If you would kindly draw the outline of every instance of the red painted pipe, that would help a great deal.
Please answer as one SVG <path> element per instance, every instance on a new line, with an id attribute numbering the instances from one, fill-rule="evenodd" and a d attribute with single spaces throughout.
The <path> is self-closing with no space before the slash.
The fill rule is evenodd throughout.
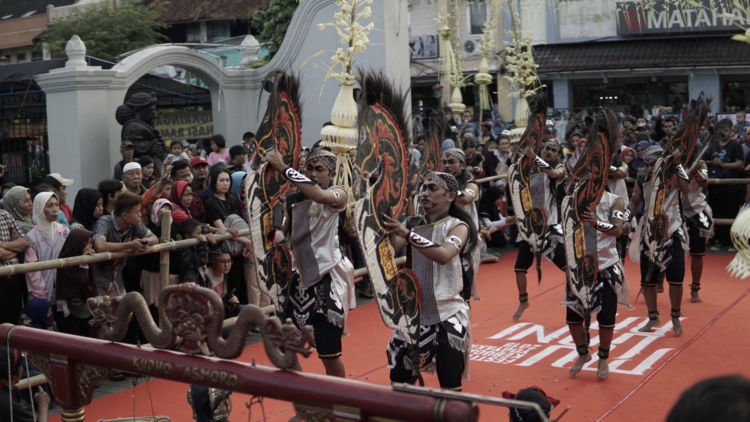
<path id="1" fill-rule="evenodd" d="M 360 417 L 381 417 L 409 421 L 477 421 L 480 412 L 474 402 L 445 399 L 394 391 L 389 387 L 352 380 L 307 373 L 281 370 L 234 361 L 187 355 L 165 350 L 144 349 L 131 345 L 6 324 L 1 324 L 0 329 L 0 342 L 20 350 L 45 354 L 51 353 L 67 356 L 68 364 L 84 363 L 186 383 L 197 384 L 286 401 L 326 408 L 336 405 L 360 410 Z"/>

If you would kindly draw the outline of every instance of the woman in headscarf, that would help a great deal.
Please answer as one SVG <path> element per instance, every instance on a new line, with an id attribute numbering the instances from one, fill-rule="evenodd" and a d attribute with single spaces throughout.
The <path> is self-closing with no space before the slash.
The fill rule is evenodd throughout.
<path id="1" fill-rule="evenodd" d="M 59 331 L 66 333 L 83 336 L 91 336 L 91 329 L 88 322 L 92 316 L 86 304 L 88 298 L 96 296 L 97 290 L 93 278 L 93 273 L 89 271 L 89 265 L 77 265 L 57 269 L 56 290 L 56 299 L 60 305 L 62 310 L 55 313 L 55 318 Z M 70 232 L 59 254 L 60 259 L 92 254 L 95 252 L 91 243 L 92 233 L 86 229 L 74 227 Z"/>
<path id="2" fill-rule="evenodd" d="M 34 198 L 33 211 L 33 221 L 35 225 L 26 235 L 29 246 L 25 253 L 25 263 L 57 259 L 64 243 L 69 233 L 69 229 L 64 225 L 56 223 L 59 210 L 59 202 L 56 195 L 51 192 L 41 192 Z M 26 273 L 26 278 L 29 297 L 27 304 L 28 308 L 51 307 L 57 273 L 54 269 Z"/>
<path id="3" fill-rule="evenodd" d="M 21 186 L 15 186 L 6 192 L 3 198 L 3 206 L 12 216 L 15 221 L 18 228 L 24 235 L 33 228 L 32 220 L 33 204 L 28 188 Z"/>
<path id="4" fill-rule="evenodd" d="M 73 220 L 72 227 L 82 228 L 91 231 L 99 217 L 103 214 L 104 210 L 103 199 L 101 192 L 99 190 L 90 188 L 84 188 L 79 190 L 75 198 L 73 212 Z"/>
<path id="5" fill-rule="evenodd" d="M 170 201 L 172 205 L 172 215 L 174 222 L 178 224 L 192 217 L 190 209 L 193 199 L 193 195 L 192 188 L 188 182 L 184 181 L 177 181 L 172 184 L 170 196 Z"/>
<path id="6" fill-rule="evenodd" d="M 246 221 L 248 217 L 247 212 L 246 203 L 244 184 L 247 174 L 245 171 L 236 171 L 231 174 L 232 183 L 231 184 L 231 191 L 235 197 L 239 199 L 240 205 L 240 214 Z"/>

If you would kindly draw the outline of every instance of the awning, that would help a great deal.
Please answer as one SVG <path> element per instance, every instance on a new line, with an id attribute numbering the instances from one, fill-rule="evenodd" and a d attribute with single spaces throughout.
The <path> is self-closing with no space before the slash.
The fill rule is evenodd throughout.
<path id="1" fill-rule="evenodd" d="M 588 42 L 584 43 L 539 45 L 534 47 L 535 62 L 539 65 L 539 74 L 566 72 L 643 69 L 656 68 L 686 68 L 740 66 L 750 66 L 750 44 L 731 40 L 729 34 L 718 37 L 651 39 Z"/>
<path id="2" fill-rule="evenodd" d="M 10 82 L 23 81 L 31 79 L 36 75 L 46 73 L 52 69 L 63 67 L 65 65 L 66 59 L 55 59 L 51 60 L 37 61 L 23 63 L 11 64 L 0 66 L 0 83 L 5 82 Z"/>

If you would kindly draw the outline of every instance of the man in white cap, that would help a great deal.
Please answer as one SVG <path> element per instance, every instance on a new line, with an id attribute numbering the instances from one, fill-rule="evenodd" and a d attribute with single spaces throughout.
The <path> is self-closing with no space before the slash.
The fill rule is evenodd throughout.
<path id="1" fill-rule="evenodd" d="M 142 172 L 141 165 L 136 162 L 129 162 L 124 165 L 121 179 L 124 184 L 126 189 L 130 192 L 140 196 L 146 191 L 142 184 Z"/>
<path id="2" fill-rule="evenodd" d="M 66 200 L 67 194 L 66 189 L 74 183 L 74 180 L 65 178 L 59 173 L 51 173 L 42 180 L 42 183 L 47 184 L 52 187 L 59 201 L 59 205 L 60 210 L 64 215 L 67 221 L 72 221 L 72 209 L 67 205 Z"/>

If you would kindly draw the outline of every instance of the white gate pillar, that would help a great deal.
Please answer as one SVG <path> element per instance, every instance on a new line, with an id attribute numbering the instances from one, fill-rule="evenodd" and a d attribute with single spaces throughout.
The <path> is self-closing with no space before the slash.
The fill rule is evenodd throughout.
<path id="1" fill-rule="evenodd" d="M 85 54 L 85 44 L 75 35 L 67 44 L 66 49 L 69 59 L 64 67 L 36 76 L 36 81 L 46 94 L 46 102 L 49 145 L 50 171 L 61 173 L 64 177 L 75 179 L 75 184 L 68 189 L 71 205 L 76 192 L 83 187 L 96 187 L 103 175 L 111 175 L 110 147 L 111 141 L 109 127 L 115 118 L 109 103 L 109 87 L 115 72 L 95 66 L 87 66 L 83 58 Z"/>

